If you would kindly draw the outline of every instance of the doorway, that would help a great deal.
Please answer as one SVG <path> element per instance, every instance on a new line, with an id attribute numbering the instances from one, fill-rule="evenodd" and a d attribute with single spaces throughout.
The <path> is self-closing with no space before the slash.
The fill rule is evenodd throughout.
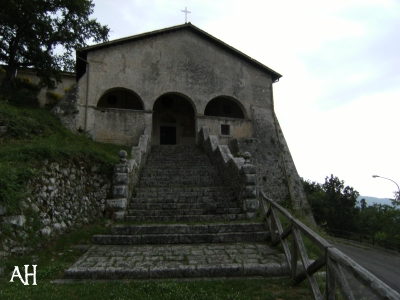
<path id="1" fill-rule="evenodd" d="M 160 126 L 160 145 L 176 145 L 176 127 L 166 126 Z"/>
<path id="2" fill-rule="evenodd" d="M 195 114 L 194 107 L 185 95 L 174 93 L 166 93 L 158 98 L 153 105 L 153 124 L 152 145 L 184 145 L 195 144 L 196 140 L 195 119 Z"/>

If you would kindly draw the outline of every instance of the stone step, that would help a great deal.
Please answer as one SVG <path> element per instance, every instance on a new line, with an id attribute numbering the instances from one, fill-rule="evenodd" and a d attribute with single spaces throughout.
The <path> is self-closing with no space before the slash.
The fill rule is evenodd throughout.
<path id="1" fill-rule="evenodd" d="M 144 210 L 132 209 L 128 210 L 128 216 L 140 216 L 144 217 L 153 216 L 166 216 L 189 215 L 208 215 L 213 214 L 211 215 L 228 214 L 237 214 L 241 213 L 241 208 L 222 208 L 200 209 L 177 209 L 175 204 L 164 204 L 162 210 Z"/>
<path id="2" fill-rule="evenodd" d="M 163 216 L 126 216 L 124 221 L 131 222 L 211 222 L 228 221 L 245 220 L 246 218 L 245 214 L 241 213 L 239 214 L 222 214 L 192 215 L 185 215 Z"/>
<path id="3" fill-rule="evenodd" d="M 145 204 L 147 203 L 152 204 L 157 203 L 162 204 L 166 203 L 189 204 L 198 204 L 205 203 L 209 204 L 218 203 L 236 203 L 236 199 L 233 197 L 199 197 L 201 196 L 195 197 L 180 197 L 172 195 L 168 196 L 167 194 L 162 196 L 156 196 L 138 197 L 132 198 L 130 203 L 141 204 Z M 219 207 L 224 207 L 223 205 Z"/>
<path id="4" fill-rule="evenodd" d="M 171 167 L 165 168 L 159 168 L 143 169 L 142 173 L 141 174 L 142 176 L 146 176 L 155 174 L 160 175 L 160 174 L 171 175 L 176 175 L 180 174 L 191 175 L 197 176 L 202 174 L 203 173 L 208 176 L 219 175 L 219 171 L 213 168 L 194 168 L 191 165 L 191 169 L 187 169 L 187 167 L 174 167 L 174 169 L 169 168 Z"/>
<path id="5" fill-rule="evenodd" d="M 107 235 L 97 235 L 93 236 L 93 243 L 105 245 L 122 245 L 145 244 L 170 244 L 213 243 L 251 242 L 259 242 L 266 241 L 270 238 L 269 234 L 266 230 L 264 224 L 260 223 L 240 223 L 238 224 L 216 224 L 194 225 L 177 224 L 165 225 L 161 224 L 149 225 L 116 225 L 111 228 L 111 234 Z"/>
<path id="6" fill-rule="evenodd" d="M 170 159 L 169 157 L 159 157 L 161 158 L 153 159 L 148 159 L 147 162 L 147 167 L 152 168 L 152 167 L 156 167 L 179 166 L 185 166 L 204 167 L 217 167 L 210 163 L 212 162 L 207 160 L 203 157 L 196 157 L 177 160 Z"/>
<path id="7" fill-rule="evenodd" d="M 92 241 L 94 244 L 107 245 L 128 245 L 151 244 L 183 244 L 206 243 L 226 243 L 249 242 L 265 242 L 269 237 L 269 233 L 264 231 L 260 232 L 241 232 L 237 233 L 195 234 L 154 234 L 132 235 L 97 235 L 93 236 Z"/>
<path id="8" fill-rule="evenodd" d="M 249 222 L 245 223 L 222 223 L 200 224 L 196 225 L 178 224 L 171 224 L 167 225 L 163 224 L 139 225 L 115 225 L 111 227 L 111 233 L 115 235 L 131 235 L 154 234 L 196 234 L 227 233 L 250 232 L 257 232 L 266 231 L 265 224 L 257 222 Z"/>
<path id="9" fill-rule="evenodd" d="M 165 172 L 159 170 L 157 171 L 147 172 L 147 171 L 142 173 L 141 176 L 163 176 L 167 177 L 172 176 L 188 176 L 197 177 L 201 176 L 208 177 L 220 177 L 220 173 L 217 171 L 204 171 L 206 170 L 195 171 L 183 169 L 182 171 L 176 168 L 169 171 L 165 171 Z"/>
<path id="10" fill-rule="evenodd" d="M 65 278 L 74 279 L 147 279 L 229 277 L 260 276 L 271 277 L 289 275 L 289 270 L 284 255 L 271 248 L 265 243 L 257 243 L 191 244 L 181 245 L 177 244 L 125 245 L 92 245 L 86 253 L 70 268 L 65 273 Z"/>
<path id="11" fill-rule="evenodd" d="M 144 222 L 142 221 L 149 222 L 206 222 L 225 221 L 246 220 L 245 214 L 241 213 L 239 214 L 219 214 L 197 215 L 185 215 L 163 216 L 126 216 L 124 221 L 131 222 Z"/>
<path id="12" fill-rule="evenodd" d="M 165 179 L 163 180 L 146 180 L 140 181 L 139 186 L 142 187 L 167 187 L 172 185 L 173 186 L 184 186 L 188 187 L 196 185 L 197 186 L 205 186 L 203 187 L 210 186 L 220 186 L 222 182 L 223 181 L 216 180 L 214 181 L 210 180 L 204 181 L 206 180 L 193 180 L 189 179 L 173 180 L 169 180 Z"/>
<path id="13" fill-rule="evenodd" d="M 157 188 L 153 187 L 145 188 L 139 187 L 135 189 L 135 194 L 137 198 L 169 198 L 173 199 L 180 198 L 209 197 L 207 198 L 224 197 L 234 197 L 233 189 L 222 187 L 209 187 L 183 188 L 176 188 L 172 187 L 166 188 Z"/>
<path id="14" fill-rule="evenodd" d="M 184 173 L 180 174 L 172 173 L 166 174 L 160 173 L 148 174 L 144 174 L 142 175 L 140 180 L 159 180 L 174 181 L 178 181 L 183 179 L 190 180 L 199 180 L 204 181 L 217 180 L 222 181 L 222 179 L 218 174 L 209 174 L 206 172 L 203 174 L 189 174 L 191 173 L 186 174 Z"/>
<path id="15" fill-rule="evenodd" d="M 129 209 L 142 210 L 156 210 L 172 208 L 177 209 L 205 209 L 228 208 L 238 208 L 240 207 L 237 202 L 229 201 L 223 202 L 205 203 L 183 202 L 170 202 L 164 201 L 166 202 L 157 201 L 151 202 L 139 199 L 131 199 L 131 203 L 129 205 Z M 157 199 L 150 199 L 153 200 L 159 200 Z M 168 200 L 170 199 L 165 199 Z"/>

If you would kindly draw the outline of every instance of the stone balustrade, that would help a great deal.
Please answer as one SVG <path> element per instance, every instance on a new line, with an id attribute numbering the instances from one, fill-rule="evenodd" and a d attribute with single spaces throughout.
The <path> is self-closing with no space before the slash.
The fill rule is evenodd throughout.
<path id="1" fill-rule="evenodd" d="M 134 188 L 137 184 L 140 176 L 140 173 L 147 160 L 147 156 L 151 148 L 151 134 L 150 136 L 151 128 L 146 128 L 144 133 L 140 138 L 137 146 L 132 147 L 131 155 L 132 159 L 127 160 L 127 151 L 121 150 L 118 154 L 120 158 L 120 162 L 115 166 L 114 171 L 112 193 L 113 199 L 106 200 L 105 212 L 105 216 L 117 220 L 123 220 L 125 217 L 127 208 L 129 207 L 129 202 Z"/>
<path id="2" fill-rule="evenodd" d="M 251 158 L 251 154 L 247 152 L 241 157 L 233 157 L 227 145 L 220 145 L 217 136 L 209 135 L 209 128 L 204 126 L 201 129 L 198 136 L 198 143 L 209 156 L 212 162 L 219 167 L 221 173 L 226 184 L 230 185 L 233 189 L 239 202 L 242 203 L 242 208 L 248 219 L 255 217 L 259 208 L 259 204 L 256 181 L 256 167 L 250 163 Z"/>

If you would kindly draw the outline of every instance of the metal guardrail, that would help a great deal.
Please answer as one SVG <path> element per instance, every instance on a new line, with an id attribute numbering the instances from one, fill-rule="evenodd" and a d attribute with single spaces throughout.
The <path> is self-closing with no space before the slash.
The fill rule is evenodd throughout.
<path id="1" fill-rule="evenodd" d="M 400 294 L 399 294 L 358 264 L 338 250 L 317 234 L 302 223 L 290 215 L 290 213 L 281 206 L 270 199 L 261 191 L 261 202 L 270 231 L 272 242 L 272 246 L 282 244 L 287 262 L 290 269 L 290 274 L 296 284 L 308 279 L 315 299 L 326 299 L 331 300 L 336 299 L 337 292 L 344 299 L 356 299 L 346 277 L 345 272 L 350 273 L 352 277 L 362 284 L 370 289 L 373 294 L 379 299 L 391 299 L 396 300 L 400 299 Z M 312 243 L 322 250 L 324 254 L 312 262 L 309 257 L 303 239 L 302 235 L 306 236 Z M 325 291 L 321 292 L 320 287 L 314 275 L 324 267 L 326 268 L 325 277 Z M 297 262 L 300 255 L 304 271 L 299 271 L 297 267 Z M 284 230 L 279 215 L 284 217 L 289 225 Z M 291 235 L 291 243 L 287 242 Z"/>

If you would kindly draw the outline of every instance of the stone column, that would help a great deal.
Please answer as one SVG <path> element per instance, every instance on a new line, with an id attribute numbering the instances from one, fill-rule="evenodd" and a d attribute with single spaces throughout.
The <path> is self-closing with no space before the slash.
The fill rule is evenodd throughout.
<path id="1" fill-rule="evenodd" d="M 242 194 L 243 204 L 243 209 L 246 214 L 246 218 L 249 219 L 256 217 L 259 206 L 259 200 L 257 199 L 256 184 L 256 167 L 250 163 L 251 155 L 249 152 L 245 152 L 243 155 L 245 162 L 241 170 L 241 174 L 244 185 Z"/>

